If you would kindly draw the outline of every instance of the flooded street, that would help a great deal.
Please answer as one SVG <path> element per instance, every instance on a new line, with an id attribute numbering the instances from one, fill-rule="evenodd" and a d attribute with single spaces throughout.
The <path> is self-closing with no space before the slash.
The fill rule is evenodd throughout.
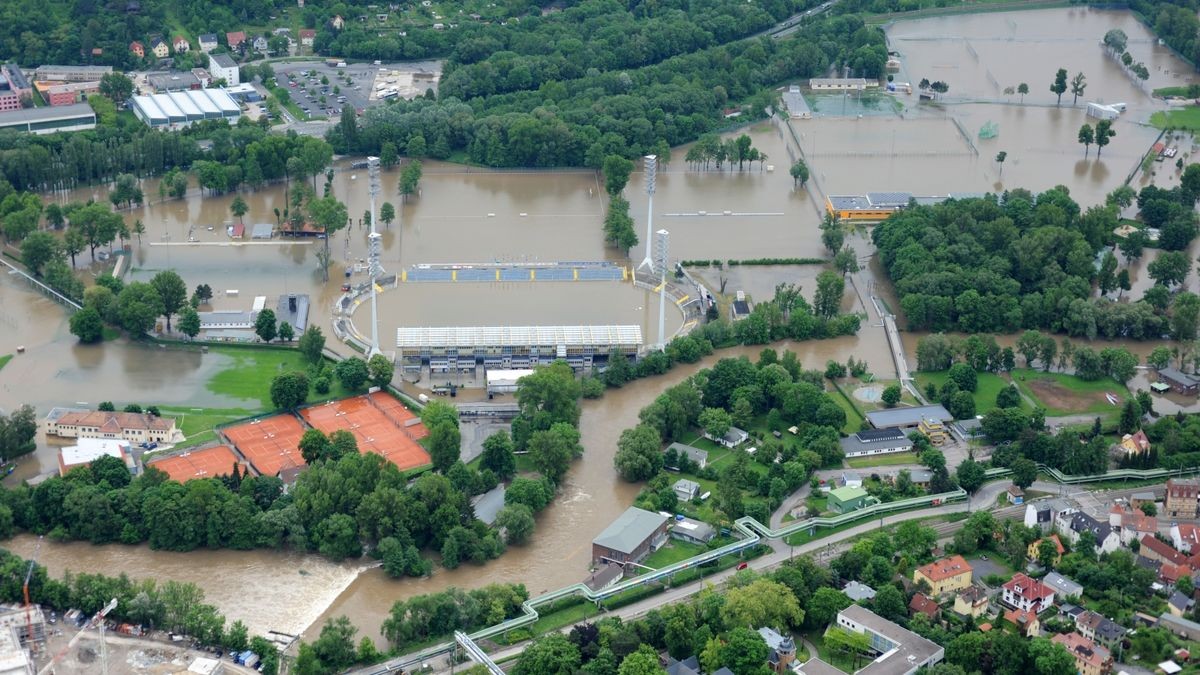
<path id="1" fill-rule="evenodd" d="M 1185 69 L 1129 13 L 1071 9 L 944 17 L 892 24 L 887 31 L 904 64 L 897 80 L 942 79 L 951 85 L 945 105 L 920 104 L 907 95 L 898 113 L 790 121 L 813 173 L 809 189 L 795 188 L 788 170 L 797 146 L 783 124 L 764 122 L 740 129 L 768 159 L 741 170 L 695 170 L 685 164 L 686 145 L 658 172 L 652 225 L 671 231 L 670 256 L 673 260 L 828 256 L 818 237 L 824 196 L 900 190 L 923 196 L 1027 187 L 1037 192 L 1063 183 L 1085 209 L 1122 182 L 1159 132 L 1143 124 L 1158 105 L 1145 94 L 1151 87 L 1185 83 Z M 126 570 L 131 576 L 194 581 L 230 619 L 243 619 L 253 631 L 277 630 L 314 637 L 323 618 L 345 614 L 381 646 L 380 626 L 395 601 L 421 593 L 500 582 L 524 583 L 532 595 L 580 581 L 587 574 L 590 541 L 634 500 L 638 487 L 620 481 L 611 465 L 619 435 L 662 390 L 723 357 L 760 352 L 755 347 L 729 350 L 583 403 L 581 431 L 585 454 L 569 471 L 557 500 L 541 514 L 532 541 L 485 565 L 437 571 L 428 579 L 389 580 L 380 570 L 331 563 L 317 556 L 269 551 L 199 551 L 182 555 L 137 547 L 42 543 L 40 559 L 56 575 L 65 570 Z M 392 273 L 421 264 L 629 260 L 603 243 L 602 222 L 606 199 L 595 171 L 512 172 L 483 170 L 427 161 L 420 195 L 401 205 L 397 169 L 383 174 L 383 196 L 397 207 L 398 221 L 382 227 L 384 268 Z M 160 201 L 154 179 L 142 182 L 150 203 L 122 214 L 129 224 L 141 218 L 148 233 L 132 241 L 129 279 L 146 280 L 162 269 L 176 269 L 188 285 L 211 284 L 214 309 L 248 309 L 254 296 L 304 292 L 313 298 L 311 321 L 331 336 L 330 309 L 340 293 L 344 270 L 366 256 L 366 231 L 359 223 L 368 205 L 366 173 L 341 160 L 331 190 L 347 204 L 354 225 L 330 238 L 333 266 L 326 284 L 316 266 L 320 241 L 233 244 L 226 233 L 234 194 L 207 196 L 194 187 L 185 199 Z M 120 340 L 83 347 L 69 334 L 63 309 L 8 275 L 0 280 L 0 355 L 27 348 L 0 371 L 0 409 L 30 403 L 43 415 L 50 407 L 107 400 L 218 407 L 242 403 L 207 391 L 204 382 L 227 365 L 223 355 L 173 352 Z M 647 344 L 657 339 L 657 299 L 652 293 L 618 282 L 406 283 L 380 294 L 380 333 L 385 350 L 400 326 L 640 324 Z M 773 346 L 796 351 L 805 367 L 821 369 L 828 360 L 864 359 L 882 380 L 895 377 L 888 346 L 868 297 L 877 294 L 893 313 L 900 305 L 872 253 L 868 228 L 860 227 L 849 238 L 865 269 L 851 277 L 843 309 L 868 313 L 858 337 Z M 1056 107 L 1048 88 L 1058 66 L 1088 75 L 1087 99 L 1129 103 L 1110 146 L 1085 158 L 1075 133 L 1086 120 L 1082 107 Z M 707 283 L 767 300 L 779 282 L 798 283 L 810 298 L 820 265 L 693 269 Z M 1105 55 L 1098 42 L 1111 27 L 1126 30 L 1134 57 L 1147 63 L 1152 78 L 1143 91 Z M 275 223 L 287 202 L 286 185 L 239 193 L 250 207 L 244 223 Z M 640 165 L 625 189 L 639 239 L 645 236 L 647 201 Z M 20 464 L 15 479 L 28 478 L 55 467 L 54 448 L 44 447 Z M 1150 283 L 1143 270 L 1158 252 L 1149 249 L 1132 271 L 1135 298 Z M 106 199 L 106 189 L 92 187 L 54 196 L 58 200 Z M 35 538 L 22 535 L 4 545 L 29 555 Z M 1024 104 L 1002 91 L 1021 82 L 1031 85 Z M 977 132 L 989 121 L 999 125 L 998 138 L 982 140 Z M 919 334 L 902 333 L 911 367 Z M 667 308 L 668 333 L 682 323 L 678 310 Z M 1161 342 L 1126 344 L 1142 357 Z M 1156 397 L 1165 413 L 1185 401 Z M 1145 372 L 1139 372 L 1130 389 L 1146 388 Z M 629 252 L 635 262 L 644 256 L 644 241 Z M 1003 168 L 993 160 L 999 150 L 1009 153 Z M 1010 346 L 1019 335 L 997 337 Z M 331 338 L 328 346 L 350 352 Z"/>

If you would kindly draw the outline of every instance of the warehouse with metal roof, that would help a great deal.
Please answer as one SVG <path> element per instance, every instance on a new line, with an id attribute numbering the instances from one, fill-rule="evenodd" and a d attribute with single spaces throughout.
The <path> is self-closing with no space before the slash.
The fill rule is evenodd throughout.
<path id="1" fill-rule="evenodd" d="M 213 119 L 235 120 L 241 116 L 241 108 L 228 93 L 221 89 L 200 89 L 148 95 L 134 96 L 131 101 L 131 108 L 137 117 L 151 127 L 167 127 L 176 128 L 189 125 L 198 121 Z"/>
<path id="2" fill-rule="evenodd" d="M 80 104 L 24 109 L 0 113 L 0 130 L 11 129 L 38 134 L 46 134 L 62 131 L 73 131 L 91 129 L 96 127 L 96 116 L 91 106 L 85 103 Z"/>

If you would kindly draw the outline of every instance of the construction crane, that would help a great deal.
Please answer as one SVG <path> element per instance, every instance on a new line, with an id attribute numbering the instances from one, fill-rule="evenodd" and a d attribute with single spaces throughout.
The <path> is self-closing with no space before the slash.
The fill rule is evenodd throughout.
<path id="1" fill-rule="evenodd" d="M 47 675 L 58 661 L 71 649 L 72 649 L 83 634 L 98 624 L 101 629 L 101 655 L 103 672 L 107 674 L 107 652 L 103 637 L 104 618 L 117 606 L 118 601 L 114 598 L 103 608 L 92 617 L 78 632 L 61 651 L 56 654 L 42 669 L 38 671 L 37 675 Z"/>
<path id="2" fill-rule="evenodd" d="M 31 610 L 31 603 L 29 589 L 29 584 L 39 555 L 42 539 L 39 535 L 39 538 L 32 556 L 31 556 L 23 584 L 23 595 L 26 617 L 26 633 L 27 643 L 33 650 L 34 635 Z"/>

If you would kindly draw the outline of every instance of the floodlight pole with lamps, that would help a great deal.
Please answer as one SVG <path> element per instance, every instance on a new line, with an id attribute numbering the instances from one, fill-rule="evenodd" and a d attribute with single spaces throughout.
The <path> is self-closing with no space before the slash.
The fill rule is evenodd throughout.
<path id="1" fill-rule="evenodd" d="M 644 159 L 645 183 L 648 200 L 646 235 L 644 240 L 646 248 L 644 259 L 637 268 L 648 267 L 652 273 L 654 270 L 654 262 L 652 258 L 652 241 L 653 197 L 656 190 L 656 179 L 657 159 L 656 155 L 646 155 Z"/>
<path id="2" fill-rule="evenodd" d="M 660 351 L 665 349 L 665 288 L 667 276 L 669 232 L 663 228 L 657 232 L 657 245 L 655 249 L 655 263 L 660 279 L 659 291 L 660 295 L 660 303 L 658 321 L 658 347 Z"/>
<path id="3" fill-rule="evenodd" d="M 378 157 L 368 157 L 369 194 L 370 198 L 370 221 L 371 230 L 368 236 L 368 274 L 371 287 L 371 343 L 368 357 L 380 353 L 378 334 L 377 291 L 377 280 L 382 271 L 380 262 L 381 250 L 381 235 L 376 231 L 377 211 L 376 204 L 377 198 L 381 191 L 380 176 L 380 161 Z"/>

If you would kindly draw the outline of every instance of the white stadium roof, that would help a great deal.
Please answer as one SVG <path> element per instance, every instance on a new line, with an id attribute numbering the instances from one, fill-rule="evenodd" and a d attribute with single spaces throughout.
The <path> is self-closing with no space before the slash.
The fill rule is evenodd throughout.
<path id="1" fill-rule="evenodd" d="M 640 325 L 600 325 L 596 326 L 539 326 L 517 327 L 436 327 L 398 328 L 397 333 L 397 348 L 410 349 L 424 347 L 551 346 L 587 346 L 596 345 L 619 346 L 641 346 L 643 342 Z"/>

